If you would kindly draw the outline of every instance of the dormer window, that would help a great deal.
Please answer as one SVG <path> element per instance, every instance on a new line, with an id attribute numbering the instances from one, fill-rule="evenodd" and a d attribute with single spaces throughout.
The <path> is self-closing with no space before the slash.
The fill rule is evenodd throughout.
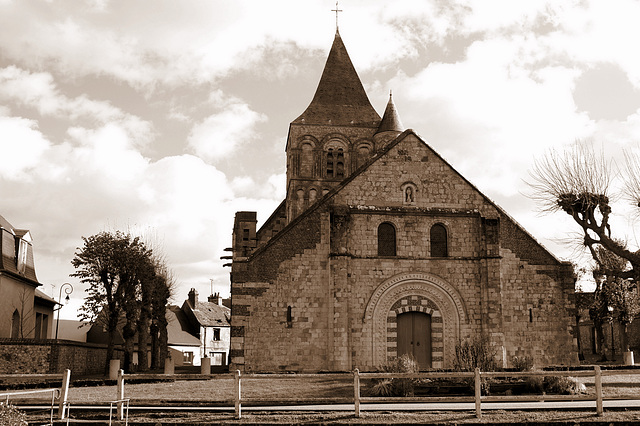
<path id="1" fill-rule="evenodd" d="M 20 274 L 24 274 L 26 270 L 28 255 L 28 242 L 21 238 L 16 238 L 16 265 L 17 269 Z"/>

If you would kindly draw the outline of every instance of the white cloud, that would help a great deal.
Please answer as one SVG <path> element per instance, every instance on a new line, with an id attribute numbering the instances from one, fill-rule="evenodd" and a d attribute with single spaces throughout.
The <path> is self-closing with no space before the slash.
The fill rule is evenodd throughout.
<path id="1" fill-rule="evenodd" d="M 241 147 L 242 143 L 256 137 L 255 125 L 266 120 L 266 116 L 251 110 L 247 104 L 241 103 L 230 103 L 221 112 L 211 115 L 193 127 L 188 138 L 188 143 L 197 155 L 209 160 L 216 161 L 232 154 Z"/>
<path id="2" fill-rule="evenodd" d="M 27 178 L 29 170 L 37 167 L 43 155 L 50 148 L 50 143 L 42 133 L 38 130 L 37 123 L 32 120 L 16 117 L 12 117 L 0 116 L 0 177 L 9 180 L 19 181 Z"/>

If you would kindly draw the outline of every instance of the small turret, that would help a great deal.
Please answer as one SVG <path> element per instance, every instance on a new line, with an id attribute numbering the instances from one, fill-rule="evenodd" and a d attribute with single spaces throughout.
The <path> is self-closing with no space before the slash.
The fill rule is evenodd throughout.
<path id="1" fill-rule="evenodd" d="M 392 98 L 392 93 L 390 92 L 389 100 L 386 107 L 385 111 L 377 131 L 374 135 L 374 141 L 377 148 L 381 149 L 389 142 L 394 139 L 405 130 L 401 122 Z"/>

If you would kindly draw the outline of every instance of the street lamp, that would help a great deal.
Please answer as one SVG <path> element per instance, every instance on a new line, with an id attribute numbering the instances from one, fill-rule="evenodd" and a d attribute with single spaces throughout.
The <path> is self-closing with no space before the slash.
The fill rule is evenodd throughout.
<path id="1" fill-rule="evenodd" d="M 58 332 L 60 316 L 60 309 L 64 306 L 61 302 L 62 294 L 62 290 L 64 289 L 66 295 L 65 300 L 66 305 L 70 299 L 69 295 L 73 292 L 73 286 L 69 283 L 63 283 L 60 288 L 58 303 L 60 306 L 53 310 L 58 312 L 56 323 L 56 328 L 55 339 L 58 340 Z"/>

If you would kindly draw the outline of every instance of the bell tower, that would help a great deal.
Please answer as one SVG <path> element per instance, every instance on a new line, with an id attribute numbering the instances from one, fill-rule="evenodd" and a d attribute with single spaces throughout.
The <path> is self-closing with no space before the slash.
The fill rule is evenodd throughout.
<path id="1" fill-rule="evenodd" d="M 313 99 L 304 112 L 290 124 L 286 148 L 287 162 L 287 222 L 291 221 L 352 173 L 375 153 L 376 149 L 373 136 L 377 131 L 381 122 L 381 118 L 370 103 L 359 77 L 351 61 L 338 31 L 337 31 Z"/>

